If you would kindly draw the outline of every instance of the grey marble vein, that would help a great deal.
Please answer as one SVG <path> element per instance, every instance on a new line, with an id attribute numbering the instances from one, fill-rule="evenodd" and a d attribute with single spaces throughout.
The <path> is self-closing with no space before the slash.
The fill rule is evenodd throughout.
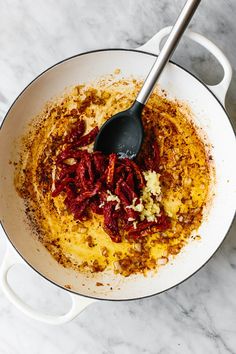
<path id="1" fill-rule="evenodd" d="M 174 354 L 231 354 L 236 352 L 236 228 L 234 224 L 227 238 L 220 249 L 209 263 L 193 277 L 177 287 L 161 295 L 140 301 L 116 303 L 110 302 L 98 302 L 92 305 L 71 323 L 56 328 L 29 320 L 11 305 L 0 291 L 0 354 L 39 354 L 43 353 L 58 354 Z M 0 116 L 2 117 L 14 99 L 33 78 L 52 64 L 80 52 L 99 48 L 114 47 L 134 48 L 144 43 L 164 26 L 172 24 L 185 0 L 41 0 L 37 1 L 23 0 L 0 0 Z M 216 43 L 227 55 L 234 69 L 234 76 L 227 97 L 227 108 L 232 119 L 236 124 L 236 0 L 203 0 L 190 26 L 194 30 L 205 35 Z M 39 277 L 31 269 L 23 269 L 19 266 L 10 273 L 10 280 L 16 290 L 30 305 L 52 313 L 63 313 L 69 306 L 69 300 L 63 292 Z M 222 78 L 222 68 L 203 48 L 184 39 L 174 56 L 174 60 L 190 70 L 207 83 L 215 83 Z M 5 238 L 0 236 L 0 260 L 5 252 Z"/>

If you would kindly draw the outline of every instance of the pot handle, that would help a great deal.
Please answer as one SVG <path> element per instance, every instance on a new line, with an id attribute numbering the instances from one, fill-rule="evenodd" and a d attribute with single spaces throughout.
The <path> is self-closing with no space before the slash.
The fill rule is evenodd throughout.
<path id="1" fill-rule="evenodd" d="M 4 293 L 11 303 L 15 305 L 19 310 L 32 319 L 40 321 L 48 324 L 57 325 L 63 324 L 70 321 L 83 311 L 87 306 L 96 301 L 95 299 L 88 298 L 74 294 L 68 292 L 71 297 L 72 303 L 70 310 L 65 314 L 57 316 L 44 314 L 37 311 L 31 308 L 30 306 L 23 302 L 13 290 L 10 286 L 7 278 L 8 272 L 14 265 L 19 264 L 25 264 L 21 257 L 12 248 L 8 247 L 8 249 L 5 254 L 0 270 L 0 282 Z"/>
<path id="2" fill-rule="evenodd" d="M 212 42 L 202 35 L 195 32 L 190 31 L 186 31 L 184 35 L 206 48 L 210 53 L 214 55 L 219 62 L 223 68 L 224 72 L 224 76 L 221 82 L 215 85 L 207 85 L 209 89 L 213 92 L 223 105 L 225 104 L 225 97 L 231 81 L 232 77 L 232 69 L 231 65 L 229 61 L 222 51 Z M 153 54 L 160 54 L 160 45 L 162 40 L 171 32 L 172 26 L 169 26 L 162 29 L 147 42 L 145 44 L 138 48 L 138 50 L 149 52 Z"/>

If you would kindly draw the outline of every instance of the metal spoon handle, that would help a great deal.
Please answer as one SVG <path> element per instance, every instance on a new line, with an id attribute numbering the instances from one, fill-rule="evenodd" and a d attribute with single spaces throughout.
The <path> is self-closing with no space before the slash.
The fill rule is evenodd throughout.
<path id="1" fill-rule="evenodd" d="M 201 0 L 187 0 L 173 28 L 160 53 L 148 75 L 137 97 L 136 101 L 142 104 L 145 104 L 153 90 L 155 85 L 165 66 L 168 61 L 172 55 L 182 35 L 187 27 Z"/>

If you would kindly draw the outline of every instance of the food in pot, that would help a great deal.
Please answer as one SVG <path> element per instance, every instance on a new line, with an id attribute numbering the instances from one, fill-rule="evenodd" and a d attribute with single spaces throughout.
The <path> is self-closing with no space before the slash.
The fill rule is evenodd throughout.
<path id="1" fill-rule="evenodd" d="M 190 114 L 184 105 L 167 98 L 164 92 L 155 90 L 144 109 L 142 117 L 145 135 L 143 146 L 136 160 L 122 159 L 115 154 L 107 156 L 93 150 L 93 144 L 100 127 L 108 118 L 130 106 L 141 86 L 141 82 L 134 80 L 118 80 L 104 79 L 93 85 L 80 85 L 75 87 L 61 98 L 49 104 L 37 118 L 24 138 L 22 152 L 15 179 L 16 188 L 24 200 L 28 219 L 37 236 L 53 256 L 64 266 L 87 272 L 111 271 L 127 276 L 137 273 L 146 273 L 166 264 L 172 256 L 178 254 L 201 224 L 209 198 L 211 171 L 207 149 L 197 129 L 190 118 Z"/>

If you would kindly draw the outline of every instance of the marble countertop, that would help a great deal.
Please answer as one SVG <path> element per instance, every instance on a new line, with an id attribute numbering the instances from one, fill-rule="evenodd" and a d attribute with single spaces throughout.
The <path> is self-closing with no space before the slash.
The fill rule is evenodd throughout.
<path id="1" fill-rule="evenodd" d="M 36 354 L 40 353 L 61 354 L 86 353 L 121 354 L 171 354 L 175 353 L 210 354 L 236 353 L 236 225 L 234 224 L 226 240 L 210 262 L 194 276 L 181 285 L 165 293 L 148 299 L 130 302 L 98 302 L 90 306 L 73 321 L 65 325 L 54 327 L 36 322 L 27 318 L 11 305 L 0 290 L 0 354 Z M 185 0 L 109 0 L 41 0 L 37 1 L 23 0 L 0 0 L 0 116 L 2 117 L 14 99 L 27 84 L 37 75 L 52 64 L 77 53 L 98 48 L 113 47 L 135 48 L 141 45 L 164 26 L 172 24 Z M 236 4 L 235 0 L 204 0 L 201 5 L 192 22 L 190 27 L 211 39 L 226 53 L 236 71 Z M 62 312 L 69 307 L 69 300 L 65 293 L 41 278 L 28 268 L 17 266 L 10 272 L 9 277 L 16 290 L 30 305 L 52 313 Z M 222 77 L 221 67 L 208 53 L 198 46 L 183 40 L 174 57 L 175 61 L 186 67 L 208 83 L 214 83 Z M 236 122 L 236 77 L 234 72 L 233 80 L 227 95 L 226 105 L 232 119 Z M 5 236 L 0 234 L 0 260 L 2 259 L 6 245 Z"/>

